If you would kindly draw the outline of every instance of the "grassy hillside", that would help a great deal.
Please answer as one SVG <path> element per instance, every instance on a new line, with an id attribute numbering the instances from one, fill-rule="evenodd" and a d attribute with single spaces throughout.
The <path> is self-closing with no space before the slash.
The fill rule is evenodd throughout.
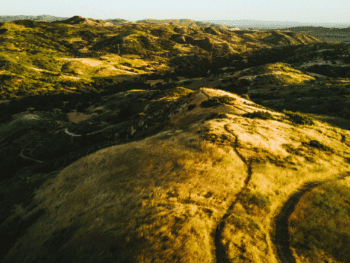
<path id="1" fill-rule="evenodd" d="M 326 43 L 308 35 L 277 30 L 265 31 L 235 31 L 214 27 L 169 25 L 146 23 L 111 25 L 104 21 L 74 17 L 67 20 L 49 23 L 26 20 L 0 23 L 0 171 L 0 240 L 7 240 L 0 248 L 0 262 L 135 262 L 139 263 L 162 262 L 250 262 L 259 263 L 296 262 L 300 263 L 331 262 L 348 262 L 350 163 L 350 118 L 348 61 L 349 45 Z"/>
<path id="2" fill-rule="evenodd" d="M 30 211 L 18 204 L 12 218 L 26 218 L 41 211 L 46 211 L 28 229 L 26 233 L 5 258 L 4 262 L 15 262 L 20 258 L 29 262 L 47 261 L 59 258 L 66 262 L 76 261 L 101 262 L 155 262 L 218 262 L 217 252 L 221 251 L 222 262 L 277 262 L 273 241 L 274 223 L 273 218 L 290 195 L 305 183 L 316 180 L 325 180 L 349 170 L 349 149 L 350 133 L 315 121 L 314 125 L 293 124 L 291 116 L 271 111 L 269 120 L 258 115 L 247 115 L 238 108 L 252 112 L 261 111 L 254 104 L 235 95 L 211 89 L 203 89 L 189 97 L 187 105 L 197 105 L 193 110 L 180 112 L 171 119 L 172 129 L 165 128 L 163 132 L 143 140 L 106 148 L 80 159 L 63 169 L 58 175 L 44 183 L 34 194 L 35 209 Z M 313 247 L 314 252 L 301 262 L 311 262 L 324 246 L 320 243 Z M 232 100 L 222 100 L 209 106 L 206 102 L 226 96 Z M 202 114 L 218 113 L 219 118 L 211 116 L 208 120 L 203 120 Z M 349 233 L 340 232 L 333 237 L 335 241 Z M 319 220 L 311 227 L 320 229 L 324 221 Z M 337 253 L 336 247 L 329 247 L 327 253 Z M 348 218 L 347 210 L 343 210 L 343 217 Z M 306 213 L 314 213 L 310 205 Z M 304 234 L 308 231 L 308 226 L 303 225 Z M 293 227 L 305 222 L 293 222 Z M 11 226 L 11 218 L 4 225 Z M 342 137 L 346 138 L 346 144 L 341 141 Z"/>
<path id="3" fill-rule="evenodd" d="M 5 99 L 26 96 L 75 92 L 87 91 L 98 92 L 95 87 L 111 83 L 115 83 L 141 75 L 157 71 L 169 72 L 177 70 L 177 75 L 182 71 L 193 72 L 189 68 L 201 63 L 201 68 L 195 68 L 203 74 L 205 70 L 218 65 L 224 54 L 227 59 L 232 60 L 231 56 L 258 49 L 284 45 L 280 39 L 286 39 L 286 45 L 302 44 L 318 41 L 314 38 L 301 35 L 296 33 L 291 37 L 282 33 L 268 32 L 261 33 L 257 32 L 231 31 L 215 28 L 196 27 L 196 28 L 171 25 L 140 24 L 117 26 L 96 20 L 87 19 L 80 17 L 74 17 L 67 20 L 50 23 L 25 20 L 0 23 L 0 37 L 2 44 L 0 50 L 1 89 L 0 93 L 1 99 Z M 213 56 L 210 61 L 206 58 L 210 55 Z M 277 34 L 279 39 L 273 38 Z"/>

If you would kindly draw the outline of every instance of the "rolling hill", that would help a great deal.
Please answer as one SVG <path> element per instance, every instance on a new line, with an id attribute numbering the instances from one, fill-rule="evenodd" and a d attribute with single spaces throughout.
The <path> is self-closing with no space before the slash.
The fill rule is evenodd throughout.
<path id="1" fill-rule="evenodd" d="M 20 262 L 204 262 L 212 263 L 235 262 L 349 262 L 348 254 L 350 237 L 350 106 L 349 45 L 345 43 L 329 43 L 308 34 L 279 30 L 257 31 L 231 29 L 212 26 L 183 26 L 181 20 L 166 24 L 147 21 L 115 24 L 111 22 L 76 16 L 62 21 L 46 22 L 23 20 L 0 23 L 0 240 L 6 240 L 0 247 L 0 261 L 5 263 Z"/>

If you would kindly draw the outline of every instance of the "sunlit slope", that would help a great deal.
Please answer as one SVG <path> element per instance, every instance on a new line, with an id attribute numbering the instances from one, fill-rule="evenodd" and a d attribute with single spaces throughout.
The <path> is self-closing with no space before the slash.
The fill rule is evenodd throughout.
<path id="1" fill-rule="evenodd" d="M 244 114 L 262 110 L 257 105 L 228 92 L 204 88 L 190 95 L 187 102 L 169 117 L 171 122 L 162 133 L 139 141 L 107 148 L 85 157 L 70 165 L 36 191 L 35 199 L 38 206 L 35 210 L 42 209 L 46 212 L 28 230 L 7 255 L 2 262 L 34 262 L 59 260 L 66 262 L 217 262 L 216 250 L 221 249 L 230 262 L 277 262 L 275 251 L 271 239 L 272 219 L 289 196 L 305 182 L 329 178 L 350 169 L 350 132 L 330 127 L 315 121 L 315 125 L 298 125 L 293 117 L 270 111 L 266 118 L 255 118 Z M 31 213 L 18 206 L 15 214 L 24 218 Z M 224 223 L 220 238 L 217 243 L 216 228 L 223 219 Z M 222 218 L 228 210 L 229 215 Z"/>
<path id="2" fill-rule="evenodd" d="M 271 64 L 266 64 L 262 66 L 254 67 L 244 70 L 240 71 L 236 73 L 233 79 L 234 80 L 242 81 L 243 79 L 248 82 L 252 85 L 264 85 L 268 84 L 277 85 L 284 85 L 303 84 L 315 80 L 315 78 L 296 69 L 286 63 L 275 63 Z"/>
<path id="3" fill-rule="evenodd" d="M 322 42 L 315 38 L 298 33 L 275 31 L 234 31 L 223 28 L 198 26 L 194 27 L 174 25 L 138 23 L 116 26 L 102 20 L 88 19 L 76 16 L 63 21 L 56 21 L 51 23 L 26 20 L 0 23 L 0 80 L 2 84 L 0 90 L 0 100 L 22 96 L 75 92 L 86 89 L 97 93 L 100 82 L 106 81 L 115 83 L 123 80 L 136 78 L 140 75 L 157 71 L 170 72 L 180 68 L 187 71 L 187 67 L 203 68 L 203 72 L 208 72 L 210 66 L 209 57 L 213 55 L 215 59 L 228 56 L 239 56 L 231 60 L 238 59 L 242 54 L 268 48 L 284 47 L 303 44 L 317 43 Z M 216 69 L 220 65 L 215 63 Z"/>

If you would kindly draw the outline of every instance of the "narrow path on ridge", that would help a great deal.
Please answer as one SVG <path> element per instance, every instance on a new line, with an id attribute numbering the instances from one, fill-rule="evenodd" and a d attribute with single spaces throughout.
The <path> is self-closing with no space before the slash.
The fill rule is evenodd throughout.
<path id="1" fill-rule="evenodd" d="M 240 197 L 242 193 L 243 189 L 245 189 L 247 186 L 252 176 L 251 161 L 248 160 L 239 153 L 237 149 L 238 143 L 238 137 L 228 129 L 227 125 L 228 124 L 224 125 L 225 130 L 232 135 L 235 139 L 235 140 L 234 144 L 231 144 L 236 154 L 247 167 L 247 176 L 244 182 L 244 185 L 240 191 L 230 205 L 226 211 L 224 215 L 220 220 L 217 226 L 215 234 L 215 238 L 214 243 L 215 245 L 216 263 L 222 263 L 229 262 L 229 260 L 224 247 L 220 241 L 222 240 L 222 231 L 224 230 L 225 226 L 225 219 L 231 214 L 234 207 L 237 201 Z M 207 94 L 202 90 L 201 89 L 201 93 L 207 97 L 209 100 L 210 98 L 211 97 Z"/>
<path id="2" fill-rule="evenodd" d="M 227 125 L 224 126 L 224 127 L 226 131 L 235 137 L 235 143 L 231 145 L 237 155 L 247 167 L 247 176 L 244 182 L 244 185 L 234 200 L 231 204 L 226 211 L 226 212 L 219 222 L 219 223 L 216 229 L 215 238 L 216 263 L 222 263 L 229 262 L 229 260 L 226 254 L 225 248 L 224 247 L 220 241 L 222 240 L 222 231 L 224 230 L 225 226 L 225 219 L 231 214 L 234 207 L 236 203 L 240 198 L 244 189 L 246 188 L 252 176 L 251 161 L 248 160 L 239 153 L 237 149 L 238 141 L 238 137 L 230 131 L 227 127 Z"/>

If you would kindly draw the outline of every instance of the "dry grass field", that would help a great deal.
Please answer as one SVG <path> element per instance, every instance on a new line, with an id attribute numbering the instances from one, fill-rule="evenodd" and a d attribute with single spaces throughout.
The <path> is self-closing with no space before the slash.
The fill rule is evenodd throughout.
<path id="1" fill-rule="evenodd" d="M 316 121 L 316 125 L 293 125 L 284 114 L 270 111 L 275 120 L 243 117 L 240 108 L 250 112 L 258 110 L 253 103 L 231 93 L 205 88 L 193 93 L 189 103 L 198 105 L 192 111 L 182 111 L 171 119 L 172 128 L 143 140 L 106 148 L 80 159 L 63 170 L 54 178 L 44 183 L 35 193 L 35 202 L 38 210 L 43 209 L 49 211 L 33 224 L 5 257 L 3 262 L 47 262 L 58 258 L 64 262 L 100 262 L 217 262 L 216 250 L 223 249 L 227 262 L 278 262 L 272 237 L 274 229 L 273 218 L 290 195 L 307 182 L 329 179 L 350 169 L 350 132 Z M 303 227 L 304 234 L 308 227 L 301 219 L 314 212 L 313 205 L 308 202 L 314 193 L 310 192 L 304 197 L 306 202 L 300 202 L 291 218 L 292 240 L 299 240 L 292 235 L 299 232 L 298 227 Z M 200 104 L 209 99 L 225 96 L 235 98 L 232 102 L 212 108 L 201 108 Z M 344 189 L 337 195 L 347 195 L 348 179 L 319 191 L 330 192 L 329 198 L 335 198 L 333 189 Z M 330 216 L 321 208 L 323 217 L 313 219 L 313 229 L 323 229 L 322 219 Z M 206 110 L 212 113 L 225 113 L 226 117 L 202 120 Z M 19 204 L 13 216 L 28 217 L 30 212 Z M 215 245 L 216 227 L 224 220 L 220 243 Z M 296 256 L 298 262 L 315 262 L 315 255 Z M 350 235 L 346 232 L 334 232 L 334 240 L 347 240 Z M 326 252 L 342 255 L 346 252 L 332 246 Z M 323 247 L 318 242 L 314 247 L 316 255 L 323 253 Z M 346 221 L 339 221 L 347 230 Z"/>
<path id="2" fill-rule="evenodd" d="M 65 21 L 49 23 L 26 20 L 0 23 L 0 171 L 0 240 L 6 240 L 0 248 L 0 261 L 5 263 L 42 262 L 163 263 L 167 262 L 192 263 L 275 263 L 279 262 L 316 263 L 320 262 L 349 263 L 350 223 L 350 129 L 350 76 L 348 71 L 350 54 L 347 44 L 328 43 L 307 34 L 277 30 L 262 31 L 230 30 L 226 27 L 200 26 L 193 21 L 173 21 L 169 24 L 127 23 L 116 26 L 101 20 L 86 19 L 77 16 Z M 180 22 L 189 23 L 193 26 L 180 26 Z"/>

